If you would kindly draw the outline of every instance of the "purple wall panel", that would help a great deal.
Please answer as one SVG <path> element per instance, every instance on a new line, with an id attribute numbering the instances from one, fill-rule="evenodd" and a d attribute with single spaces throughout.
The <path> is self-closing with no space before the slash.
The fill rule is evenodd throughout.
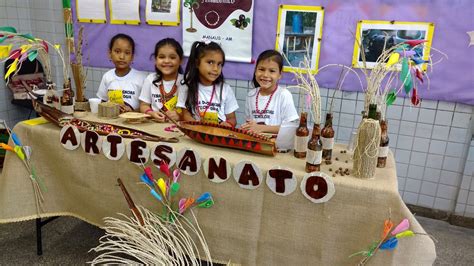
<path id="1" fill-rule="evenodd" d="M 435 28 L 432 47 L 439 49 L 448 55 L 449 59 L 435 66 L 433 72 L 429 73 L 431 80 L 431 88 L 427 92 L 427 87 L 423 85 L 418 89 L 422 98 L 428 99 L 459 102 L 474 105 L 474 46 L 468 47 L 469 38 L 466 32 L 474 30 L 474 3 L 470 0 L 455 0 L 451 1 L 439 0 L 363 0 L 356 1 L 340 0 L 292 0 L 284 1 L 262 0 L 254 0 L 255 7 L 254 14 L 254 32 L 252 57 L 256 58 L 261 51 L 273 48 L 275 44 L 278 10 L 279 4 L 306 5 L 321 5 L 325 7 L 325 14 L 319 66 L 335 63 L 351 66 L 354 38 L 351 32 L 355 32 L 357 20 L 385 20 L 435 22 Z M 85 56 L 90 56 L 90 66 L 110 68 L 114 67 L 108 58 L 108 43 L 111 37 L 117 33 L 121 32 L 131 35 L 137 43 L 137 50 L 134 63 L 136 69 L 153 71 L 153 61 L 150 57 L 156 42 L 162 38 L 169 37 L 182 41 L 182 27 L 169 27 L 149 26 L 144 23 L 144 12 L 145 0 L 140 0 L 142 25 L 134 26 L 103 24 L 87 24 L 75 22 L 75 30 L 77 35 L 78 24 L 84 25 L 88 46 L 85 50 Z M 252 79 L 254 64 L 227 62 L 224 68 L 225 78 L 248 80 Z M 318 80 L 321 87 L 332 87 L 336 85 L 340 70 L 334 68 L 318 74 Z M 343 87 L 344 90 L 354 91 L 361 89 L 354 77 L 349 77 Z M 281 83 L 292 83 L 293 75 L 286 73 Z M 71 1 L 73 6 L 74 11 L 75 1 Z"/>

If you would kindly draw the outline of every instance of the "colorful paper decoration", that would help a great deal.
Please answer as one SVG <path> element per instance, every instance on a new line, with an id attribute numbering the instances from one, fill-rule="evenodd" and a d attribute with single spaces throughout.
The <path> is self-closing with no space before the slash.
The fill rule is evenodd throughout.
<path id="1" fill-rule="evenodd" d="M 2 59 L 8 57 L 10 53 L 12 46 L 13 45 L 4 45 L 0 46 L 0 59 Z M 2 39 L 1 37 L 0 40 Z M 4 38 L 6 38 L 5 36 Z M 1 40 L 0 42 L 1 44 Z"/>
<path id="2" fill-rule="evenodd" d="M 6 73 L 5 74 L 4 78 L 7 79 L 8 79 L 9 76 L 17 70 L 17 65 L 19 60 L 18 58 L 14 60 L 8 67 L 8 69 Z"/>
<path id="3" fill-rule="evenodd" d="M 410 225 L 408 219 L 405 218 L 397 225 L 391 233 L 392 236 L 394 236 L 408 229 Z"/>
<path id="4" fill-rule="evenodd" d="M 415 74 L 418 79 L 418 81 L 419 79 L 422 84 L 423 82 L 423 75 L 421 71 L 417 68 L 415 68 Z"/>
<path id="5" fill-rule="evenodd" d="M 403 58 L 402 61 L 402 67 L 400 75 L 400 79 L 403 83 L 404 84 L 405 92 L 408 94 L 412 88 L 413 85 L 410 73 L 408 62 L 407 58 Z"/>
<path id="6" fill-rule="evenodd" d="M 413 50 L 404 50 L 402 51 L 397 51 L 398 54 L 400 54 L 400 56 L 408 58 L 409 57 L 411 57 L 415 55 L 417 53 Z"/>
<path id="7" fill-rule="evenodd" d="M 28 58 L 30 61 L 34 61 L 36 58 L 38 54 L 37 50 L 33 50 L 33 51 L 28 52 Z"/>
<path id="8" fill-rule="evenodd" d="M 391 90 L 387 95 L 386 100 L 387 107 L 393 104 L 393 103 L 396 99 L 396 92 L 395 90 Z"/>
<path id="9" fill-rule="evenodd" d="M 1 28 L 0 26 L 0 31 L 4 31 L 12 33 L 17 33 L 16 29 L 14 27 L 6 26 L 2 26 Z"/>
<path id="10" fill-rule="evenodd" d="M 397 246 L 399 241 L 398 240 L 405 237 L 410 237 L 416 234 L 410 230 L 408 230 L 410 225 L 408 219 L 404 218 L 392 231 L 393 226 L 393 222 L 389 219 L 385 220 L 384 227 L 380 241 L 372 244 L 365 250 L 360 251 L 353 254 L 348 257 L 352 257 L 358 255 L 364 256 L 358 265 L 364 265 L 375 255 L 378 250 L 394 250 Z"/>
<path id="11" fill-rule="evenodd" d="M 380 250 L 391 250 L 395 249 L 398 243 L 398 239 L 394 237 L 391 238 L 387 240 L 380 246 Z"/>
<path id="12" fill-rule="evenodd" d="M 419 105 L 419 104 L 421 101 L 418 95 L 417 90 L 416 88 L 413 88 L 412 93 L 411 99 L 411 103 L 416 106 Z"/>
<path id="13" fill-rule="evenodd" d="M 427 40 L 408 40 L 403 42 L 411 46 L 412 47 L 416 46 L 423 43 L 427 42 Z"/>
<path id="14" fill-rule="evenodd" d="M 32 151 L 31 147 L 27 146 L 23 146 L 22 142 L 21 142 L 19 137 L 11 130 L 5 122 L 3 122 L 4 125 L 8 132 L 9 132 L 15 146 L 13 147 L 7 144 L 0 143 L 0 148 L 15 153 L 18 158 L 22 161 L 28 172 L 30 176 L 28 176 L 32 183 L 33 187 L 34 196 L 36 203 L 38 215 L 43 211 L 43 204 L 44 200 L 43 193 L 47 191 L 46 187 L 44 183 L 40 177 L 36 173 L 35 167 L 30 160 L 31 158 Z"/>
<path id="15" fill-rule="evenodd" d="M 390 55 L 389 59 L 386 64 L 386 67 L 389 68 L 393 65 L 397 63 L 398 63 L 400 56 L 400 54 L 395 52 Z"/>

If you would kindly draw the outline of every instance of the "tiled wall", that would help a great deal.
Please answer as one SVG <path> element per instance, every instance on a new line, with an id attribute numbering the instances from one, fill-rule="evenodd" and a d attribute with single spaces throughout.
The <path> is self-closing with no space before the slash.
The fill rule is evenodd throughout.
<path id="1" fill-rule="evenodd" d="M 470 146 L 464 169 L 462 179 L 455 209 L 455 214 L 462 216 L 465 216 L 474 218 L 474 140 L 471 140 Z"/>
<path id="2" fill-rule="evenodd" d="M 406 203 L 447 211 L 454 212 L 459 215 L 474 217 L 474 145 L 471 141 L 472 131 L 473 106 L 437 101 L 424 100 L 419 107 L 412 107 L 408 99 L 399 98 L 387 112 L 391 148 L 396 157 L 399 180 L 399 191 Z M 31 32 L 36 36 L 64 45 L 64 27 L 60 0 L 49 0 L 35 1 L 31 0 L 11 1 L 0 0 L 0 25 L 12 25 L 22 32 Z M 334 99 L 334 125 L 337 141 L 347 143 L 360 122 L 360 112 L 363 107 L 363 93 L 336 92 Z M 10 104 L 11 96 L 4 83 L 0 82 L 0 118 L 8 121 L 12 125 L 28 117 L 29 111 Z M 250 86 L 249 81 L 235 80 L 226 80 L 233 87 L 241 109 L 237 113 L 238 123 L 244 120 L 243 109 L 247 92 Z M 102 75 L 107 69 L 90 68 L 86 96 L 93 97 L 99 85 Z M 329 101 L 334 91 L 330 89 L 321 89 L 323 117 L 329 108 Z M 56 84 L 62 84 L 58 57 L 53 57 L 52 61 L 55 68 Z M 291 89 L 295 103 L 298 108 L 304 108 L 300 103 L 300 96 L 298 91 Z"/>

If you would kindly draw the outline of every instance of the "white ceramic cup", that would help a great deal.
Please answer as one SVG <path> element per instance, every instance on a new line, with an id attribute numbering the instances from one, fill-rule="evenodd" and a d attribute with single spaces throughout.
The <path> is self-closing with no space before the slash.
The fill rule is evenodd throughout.
<path id="1" fill-rule="evenodd" d="M 98 113 L 98 108 L 100 102 L 101 104 L 101 99 L 97 98 L 90 98 L 89 101 L 90 108 L 92 113 Z"/>

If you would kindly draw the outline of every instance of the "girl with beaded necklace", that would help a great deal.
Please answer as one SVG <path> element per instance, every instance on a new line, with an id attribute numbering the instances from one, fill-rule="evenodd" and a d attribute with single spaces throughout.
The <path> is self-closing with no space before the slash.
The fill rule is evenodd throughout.
<path id="1" fill-rule="evenodd" d="M 183 78 L 181 66 L 183 55 L 183 50 L 181 46 L 175 39 L 169 38 L 165 38 L 156 43 L 153 56 L 155 57 L 155 73 L 148 75 L 143 84 L 143 87 L 139 98 L 140 102 L 140 112 L 151 115 L 154 120 L 158 122 L 163 122 L 166 120 L 163 112 L 172 119 L 179 120 L 180 117 L 176 109 L 177 97 L 177 92 Z"/>
<path id="2" fill-rule="evenodd" d="M 193 43 L 188 61 L 185 70 L 183 82 L 184 86 L 178 91 L 178 102 L 177 107 L 183 108 L 182 115 L 182 119 L 186 121 L 192 121 L 197 120 L 229 126 L 235 127 L 236 123 L 236 119 L 235 112 L 238 108 L 238 104 L 233 91 L 229 85 L 224 83 L 224 77 L 222 73 L 222 68 L 225 62 L 225 54 L 221 47 L 215 42 L 200 42 L 198 41 Z"/>
<path id="3" fill-rule="evenodd" d="M 258 133 L 278 133 L 281 124 L 293 121 L 299 119 L 298 114 L 294 105 L 292 94 L 285 88 L 277 86 L 281 77 L 281 73 L 283 66 L 283 57 L 278 51 L 272 50 L 266 50 L 260 54 L 257 60 L 253 80 L 255 88 L 249 92 L 246 101 L 245 116 L 246 114 L 246 123 L 242 124 L 242 128 Z"/>

